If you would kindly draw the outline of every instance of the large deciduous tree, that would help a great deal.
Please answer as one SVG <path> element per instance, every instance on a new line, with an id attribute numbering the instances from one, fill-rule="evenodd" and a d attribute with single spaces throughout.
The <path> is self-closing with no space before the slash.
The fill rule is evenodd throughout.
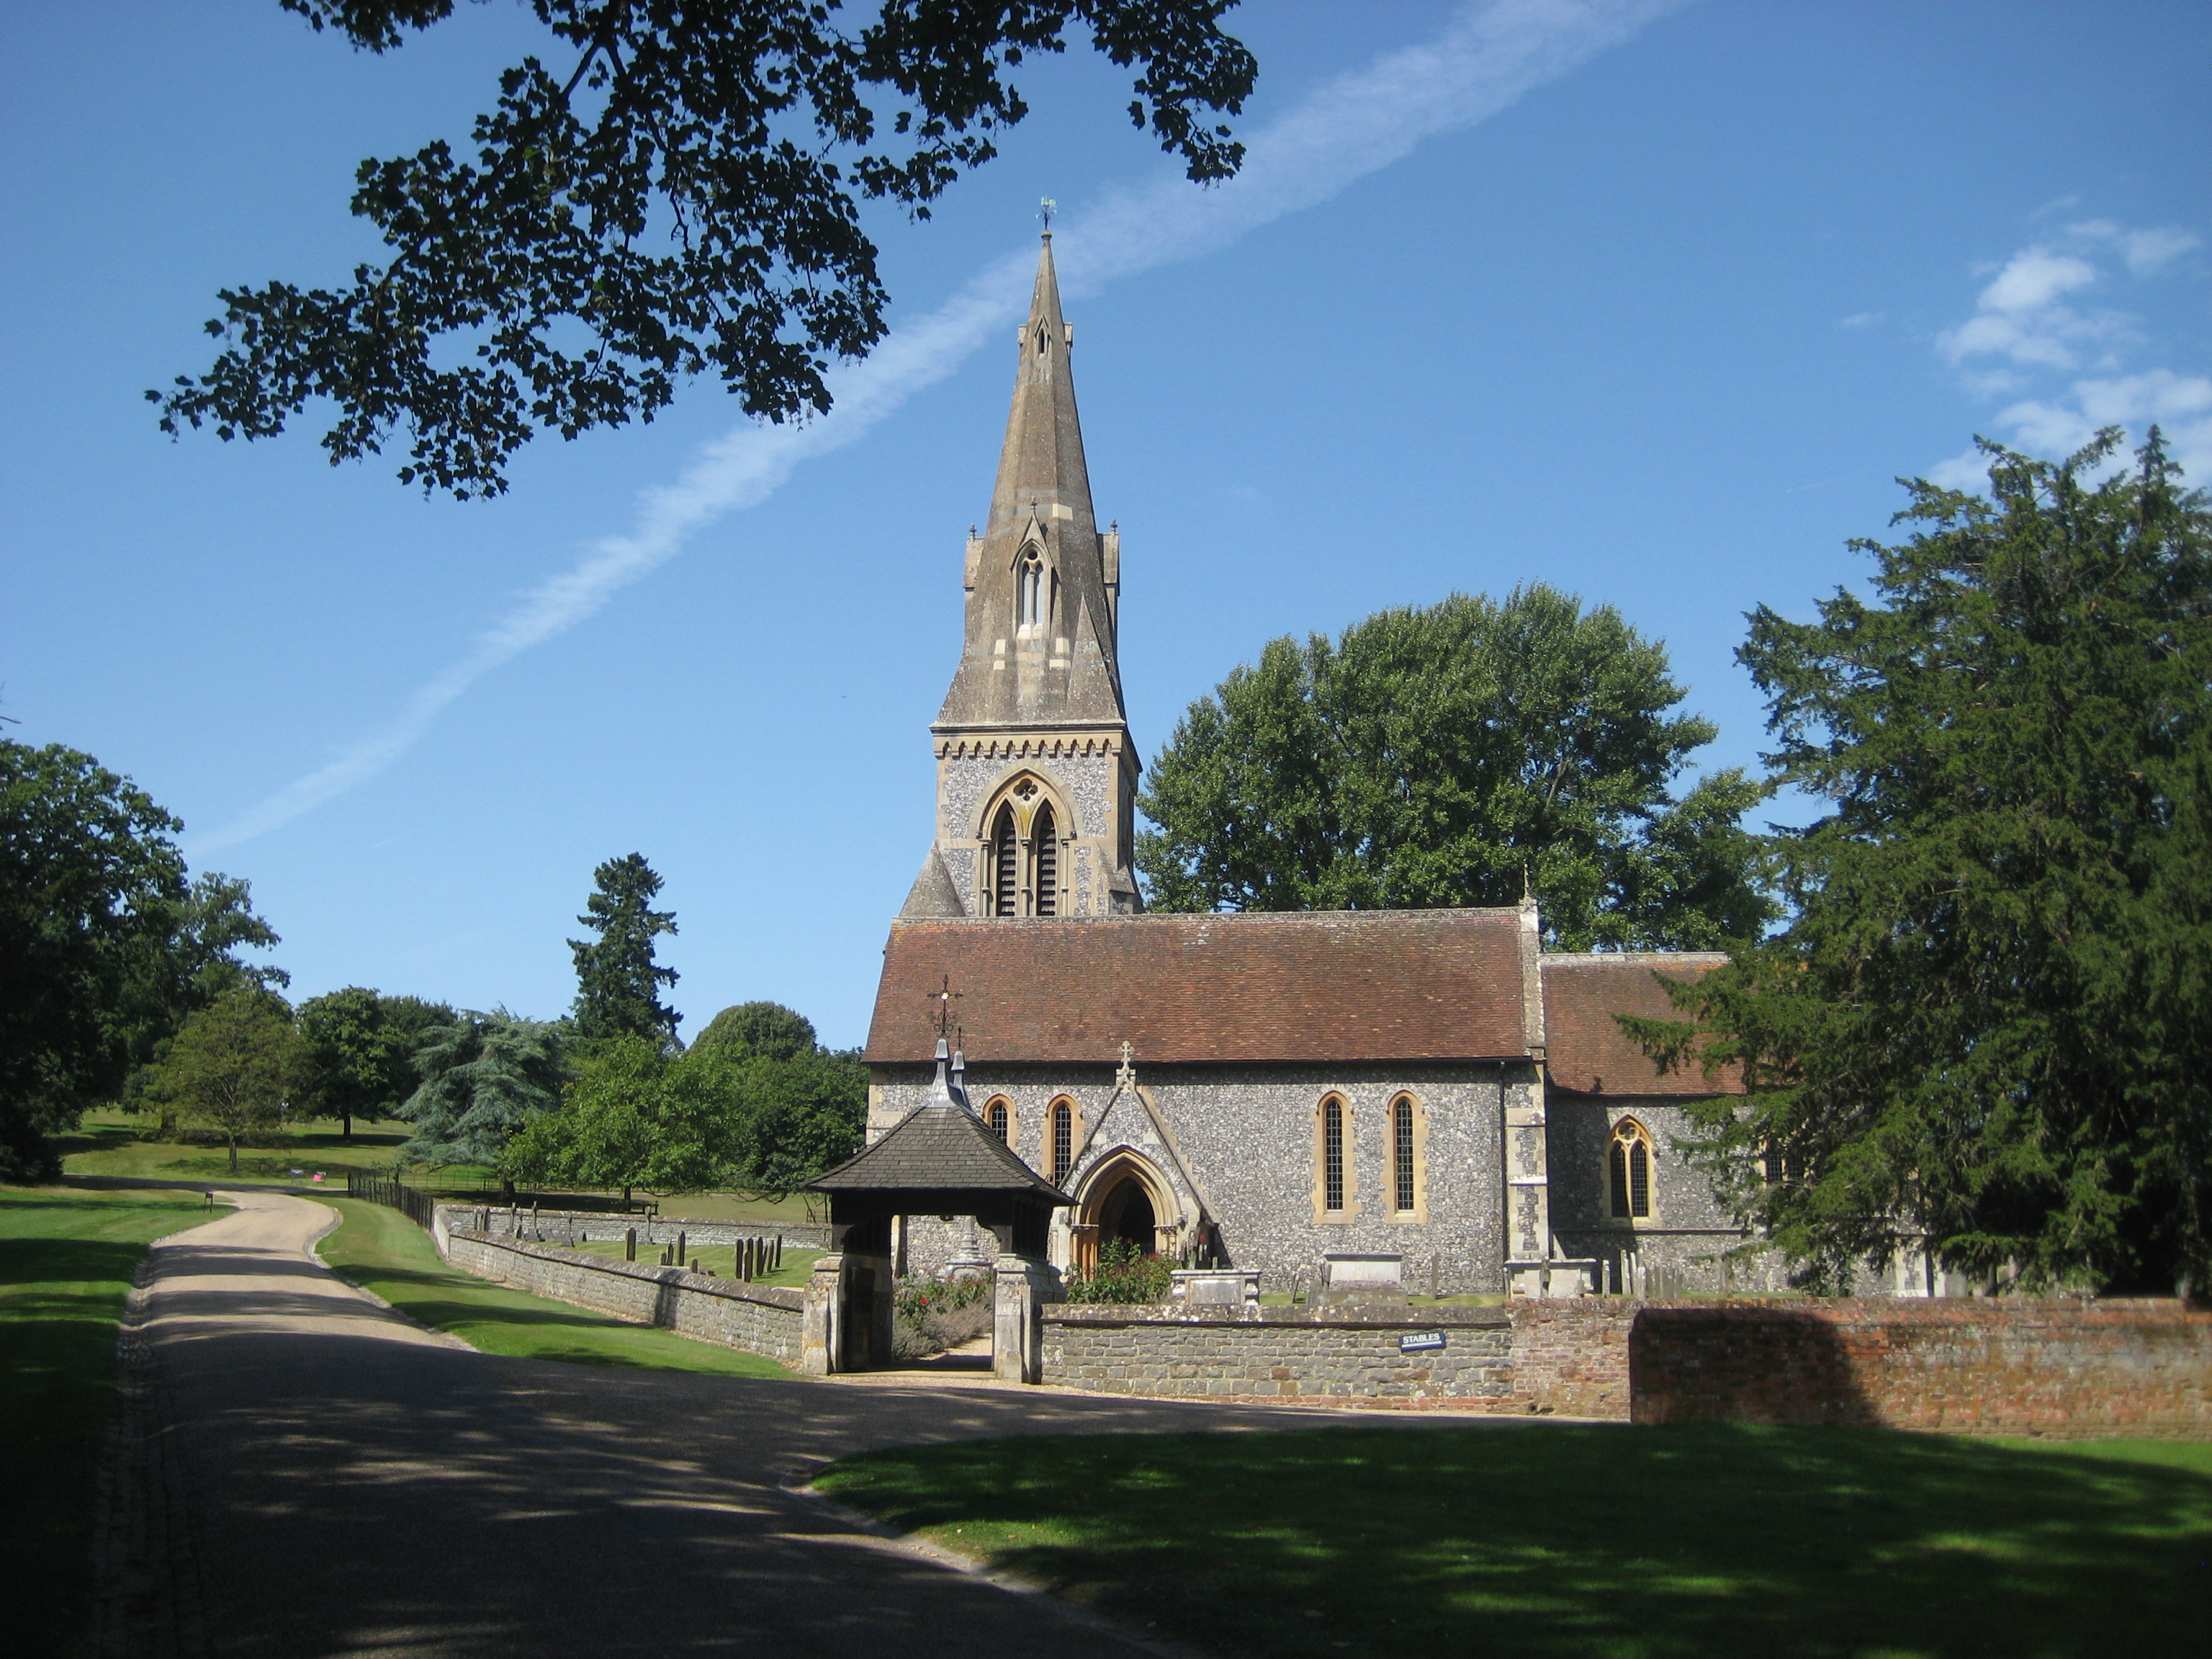
<path id="1" fill-rule="evenodd" d="M 1329 639 L 1279 640 L 1188 709 L 1154 763 L 1142 807 L 1157 828 L 1139 836 L 1137 856 L 1152 908 L 1162 910 L 1401 908 L 1513 904 L 1529 890 L 1540 901 L 1547 944 L 1558 948 L 1703 948 L 1755 933 L 1772 913 L 1756 877 L 1756 842 L 1739 822 L 1762 790 L 1736 769 L 1715 772 L 1673 793 L 1691 754 L 1716 735 L 1707 720 L 1673 712 L 1683 699 L 1661 644 L 1644 639 L 1615 612 L 1534 585 L 1502 602 L 1455 594 L 1432 608 L 1385 611 Z"/>
<path id="2" fill-rule="evenodd" d="M 1028 113 L 1010 73 L 1033 54 L 1061 52 L 1073 25 L 1115 64 L 1138 70 L 1129 115 L 1202 183 L 1233 174 L 1243 150 L 1207 113 L 1239 112 L 1257 66 L 1218 21 L 1234 0 L 878 0 L 842 30 L 833 0 L 529 0 L 556 61 L 529 56 L 501 75 L 496 106 L 477 118 L 467 146 L 436 140 L 409 156 L 361 163 L 351 211 L 375 225 L 390 253 L 333 289 L 282 283 L 225 290 L 208 331 L 225 343 L 211 369 L 155 393 L 165 430 L 211 423 L 223 439 L 272 436 L 315 399 L 330 399 L 337 416 L 321 441 L 332 462 L 376 453 L 401 429 L 410 450 L 400 479 L 464 497 L 502 492 L 509 457 L 540 428 L 578 433 L 654 416 L 682 379 L 713 371 L 751 415 L 781 421 L 830 409 L 830 362 L 862 356 L 885 335 L 885 295 L 859 208 L 884 198 L 921 218 L 953 179 L 994 157 L 997 135 Z M 286 9 L 378 53 L 452 15 L 454 0 L 280 0 Z"/>
<path id="3" fill-rule="evenodd" d="M 430 1028 L 452 1026 L 456 1016 L 452 1007 L 410 997 L 386 997 L 370 988 L 349 987 L 303 1001 L 297 1012 L 298 1024 L 307 1048 L 307 1102 L 324 1115 L 342 1119 L 342 1138 L 350 1139 L 354 1118 L 390 1117 L 421 1082 L 413 1060 L 420 1039 Z"/>
<path id="4" fill-rule="evenodd" d="M 2201 492 L 2185 492 L 2154 430 L 2135 466 L 2093 486 L 2121 439 L 2117 430 L 2062 465 L 1990 447 L 1992 499 L 1912 483 L 1905 542 L 1856 544 L 1876 562 L 1870 598 L 1840 590 L 1806 623 L 1759 609 L 1740 656 L 1767 696 L 1779 775 L 1830 810 L 1779 843 L 1790 924 L 1680 994 L 1681 1021 L 1629 1023 L 1665 1061 L 1742 1066 L 1751 1093 L 1703 1105 L 1690 1148 L 1816 1285 L 1840 1285 L 1905 1243 L 1987 1281 L 2168 1290 L 2212 1276 L 2212 514 Z"/>
<path id="5" fill-rule="evenodd" d="M 227 991 L 187 1019 L 154 1070 L 147 1091 L 190 1126 L 220 1134 L 228 1149 L 228 1172 L 237 1174 L 240 1141 L 275 1128 L 283 1121 L 289 1092 L 301 1076 L 306 1053 L 289 1007 L 276 994 L 248 985 Z"/>
<path id="6" fill-rule="evenodd" d="M 763 1056 L 781 1060 L 815 1053 L 817 1044 L 816 1028 L 805 1016 L 782 1005 L 765 1000 L 732 1006 L 721 1011 L 697 1034 L 690 1046 L 694 1053 L 727 1048 L 739 1057 Z"/>
<path id="7" fill-rule="evenodd" d="M 650 902 L 662 889 L 662 881 L 640 854 L 604 862 L 595 871 L 595 889 L 580 921 L 598 936 L 588 941 L 569 940 L 580 986 L 573 1009 L 576 1036 L 588 1042 L 627 1035 L 651 1036 L 665 1047 L 676 1046 L 679 1014 L 659 1000 L 659 993 L 677 981 L 678 972 L 655 963 L 654 939 L 678 932 L 673 913 L 652 911 Z"/>
<path id="8" fill-rule="evenodd" d="M 49 1135 L 74 1125 L 84 1108 L 119 1097 L 137 1070 L 157 1058 L 185 1018 L 228 990 L 285 983 L 282 971 L 241 962 L 238 951 L 275 945 L 277 936 L 252 910 L 246 883 L 210 873 L 191 880 L 173 838 L 183 826 L 133 784 L 76 750 L 0 740 L 0 1178 L 23 1179 L 55 1172 Z"/>
<path id="9" fill-rule="evenodd" d="M 607 1040 L 582 1060 L 557 1111 L 536 1119 L 510 1145 L 503 1167 L 514 1179 L 594 1188 L 620 1188 L 627 1202 L 635 1188 L 661 1194 L 702 1190 L 726 1177 L 735 1161 L 739 1115 L 736 1073 L 742 1062 L 716 1052 L 672 1060 L 652 1038 L 627 1034 Z"/>

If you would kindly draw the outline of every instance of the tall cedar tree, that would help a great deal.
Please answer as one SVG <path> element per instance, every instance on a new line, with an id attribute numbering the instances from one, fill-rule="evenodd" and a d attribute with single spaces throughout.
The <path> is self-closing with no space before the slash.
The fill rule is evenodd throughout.
<path id="1" fill-rule="evenodd" d="M 1608 606 L 1583 611 L 1578 600 L 1540 585 L 1515 591 L 1504 603 L 1455 594 L 1432 608 L 1385 611 L 1329 639 L 1279 640 L 1188 710 L 1154 762 L 1142 809 L 1158 828 L 1139 836 L 1137 855 L 1152 908 L 1172 911 L 1407 908 L 1512 904 L 1533 889 L 1553 948 L 1703 948 L 1755 934 L 1773 913 L 1757 878 L 1754 841 L 1738 823 L 1762 790 L 1733 769 L 1700 778 L 1678 799 L 1669 793 L 1692 752 L 1716 736 L 1705 719 L 1669 713 L 1683 700 L 1661 644 L 1644 639 Z"/>
<path id="2" fill-rule="evenodd" d="M 183 826 L 133 784 L 76 750 L 0 741 L 0 1180 L 45 1177 L 58 1171 L 48 1136 L 74 1126 L 84 1108 L 116 1100 L 149 1062 L 158 1059 L 185 1020 L 228 990 L 286 983 L 282 970 L 242 963 L 236 951 L 275 945 L 278 937 L 252 909 L 248 884 L 212 873 L 191 880 L 173 837 Z"/>
<path id="3" fill-rule="evenodd" d="M 860 204 L 888 198 L 920 220 L 953 180 L 995 155 L 995 136 L 1028 113 L 1008 74 L 1030 54 L 1062 52 L 1072 24 L 1116 66 L 1138 68 L 1129 115 L 1203 184 L 1232 176 L 1243 151 L 1206 112 L 1237 113 L 1257 72 L 1251 53 L 1217 26 L 1233 0 L 880 0 L 846 33 L 822 0 L 530 0 L 559 61 L 529 57 L 501 74 L 496 108 L 477 117 L 462 155 L 441 138 L 406 157 L 360 163 L 351 211 L 375 225 L 390 256 L 356 266 L 350 286 L 303 289 L 285 282 L 219 291 L 224 313 L 206 326 L 225 345 L 208 373 L 153 392 L 165 431 L 210 423 L 223 440 L 272 436 L 319 398 L 338 411 L 321 442 L 333 463 L 376 453 L 401 430 L 410 449 L 398 477 L 464 498 L 503 492 L 507 462 L 540 428 L 564 435 L 654 416 L 682 380 L 713 370 L 752 416 L 783 422 L 828 410 L 830 360 L 861 358 L 885 336 L 887 303 Z M 452 15 L 454 0 L 279 0 L 285 9 L 380 53 Z"/>
<path id="4" fill-rule="evenodd" d="M 1678 996 L 1683 1022 L 1626 1022 L 1664 1062 L 1742 1066 L 1750 1095 L 1699 1106 L 1689 1151 L 1792 1258 L 1808 1285 L 1839 1286 L 1918 1234 L 1947 1265 L 1991 1281 L 2169 1291 L 2212 1269 L 2212 531 L 2203 492 L 2185 493 L 2154 429 L 2134 467 L 2092 487 L 2122 439 L 2118 430 L 2057 466 L 1990 447 L 1993 501 L 1910 483 L 1909 540 L 1855 544 L 1877 562 L 1871 602 L 1840 589 L 1807 624 L 1759 609 L 1739 656 L 1768 697 L 1778 775 L 1831 808 L 1779 848 L 1792 921 Z"/>
<path id="5" fill-rule="evenodd" d="M 422 1083 L 397 1111 L 416 1131 L 399 1151 L 407 1160 L 435 1164 L 498 1165 L 510 1142 L 539 1116 L 557 1110 L 570 1070 L 563 1024 L 526 1019 L 502 1010 L 464 1012 L 452 1024 L 424 1033 L 414 1060 Z"/>
<path id="6" fill-rule="evenodd" d="M 580 921 L 599 936 L 591 941 L 569 940 L 580 986 L 573 1008 L 576 1036 L 588 1042 L 624 1035 L 648 1036 L 669 1048 L 676 1046 L 679 1014 L 659 1001 L 659 992 L 677 982 L 678 972 L 655 964 L 653 940 L 659 935 L 677 933 L 673 912 L 655 912 L 647 908 L 664 884 L 641 854 L 634 854 L 601 864 L 595 871 L 595 890 Z"/>

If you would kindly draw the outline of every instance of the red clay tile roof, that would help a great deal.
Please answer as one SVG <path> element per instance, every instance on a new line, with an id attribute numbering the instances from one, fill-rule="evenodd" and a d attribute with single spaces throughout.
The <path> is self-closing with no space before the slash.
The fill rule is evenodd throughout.
<path id="1" fill-rule="evenodd" d="M 1525 1055 L 1518 912 L 1511 909 L 1139 915 L 1084 921 L 932 920 L 893 924 L 865 1057 L 874 1063 L 927 1062 L 933 1052 L 937 993 L 949 975 L 968 1054 L 979 1064 L 1115 1062 L 1126 1038 L 1138 1063 L 1334 1062 L 1512 1058 Z"/>
<path id="2" fill-rule="evenodd" d="M 1661 1076 L 1653 1063 L 1616 1023 L 1616 1013 L 1665 1020 L 1680 1018 L 1653 970 L 1674 977 L 1694 977 L 1728 960 L 1721 953 L 1614 953 L 1547 955 L 1541 961 L 1548 1073 L 1553 1083 L 1566 1091 L 1615 1095 L 1692 1097 L 1743 1092 L 1741 1079 L 1732 1069 L 1709 1079 L 1696 1063 Z"/>

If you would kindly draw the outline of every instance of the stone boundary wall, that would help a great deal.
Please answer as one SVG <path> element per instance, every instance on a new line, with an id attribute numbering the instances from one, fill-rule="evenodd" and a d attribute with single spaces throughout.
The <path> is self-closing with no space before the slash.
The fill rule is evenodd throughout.
<path id="1" fill-rule="evenodd" d="M 1043 1310 L 1042 1382 L 1101 1392 L 1146 1397 L 1246 1400 L 1512 1411 L 1512 1322 L 1507 1307 L 1440 1307 L 1413 1311 L 1401 1309 L 1268 1307 L 1190 1311 L 1169 1304 L 1145 1306 L 1056 1304 Z M 1441 1332 L 1443 1348 L 1402 1352 L 1400 1340 L 1409 1335 Z"/>
<path id="2" fill-rule="evenodd" d="M 1854 1424 L 1912 1430 L 2085 1438 L 2117 1435 L 2172 1438 L 2212 1437 L 2212 1314 L 2166 1300 L 2079 1301 L 2003 1297 L 1925 1301 L 1804 1299 L 1645 1307 L 1635 1320 L 1628 1346 L 1634 1422 L 1726 1420 L 1773 1424 Z"/>
<path id="3" fill-rule="evenodd" d="M 592 1239 L 619 1240 L 630 1226 L 638 1229 L 640 1249 L 674 1243 L 681 1232 L 693 1247 L 729 1248 L 741 1238 L 781 1237 L 786 1247 L 825 1250 L 830 1239 L 826 1224 L 760 1224 L 647 1218 L 610 1212 L 517 1212 L 511 1207 L 490 1206 L 489 1229 L 483 1226 L 486 1206 L 441 1204 L 435 1207 L 436 1231 L 455 1227 L 485 1232 L 496 1238 L 519 1237 L 534 1243 L 574 1244 L 580 1232 Z"/>
<path id="4" fill-rule="evenodd" d="M 440 1231 L 441 1252 L 451 1264 L 478 1275 L 641 1324 L 657 1326 L 796 1364 L 800 1355 L 803 1293 L 796 1289 L 755 1285 L 656 1265 L 633 1264 L 449 1224 Z"/>

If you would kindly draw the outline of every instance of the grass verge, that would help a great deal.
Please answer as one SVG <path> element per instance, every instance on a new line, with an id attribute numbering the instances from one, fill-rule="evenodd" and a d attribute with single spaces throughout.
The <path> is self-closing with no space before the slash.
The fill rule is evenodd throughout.
<path id="1" fill-rule="evenodd" d="M 2212 1592 L 2212 1445 L 2198 1443 L 2052 1447 L 1843 1429 L 1500 1425 L 1012 1440 L 880 1451 L 830 1466 L 816 1485 L 842 1501 L 1108 1613 L 1224 1655 L 1311 1656 L 1480 1652 L 1579 1659 L 1677 1659 L 1722 1653 L 1896 1659 L 1975 1655 L 2065 1656 L 2195 1649 Z"/>
<path id="2" fill-rule="evenodd" d="M 668 1370 L 788 1379 L 793 1373 L 773 1359 L 614 1318 L 504 1286 L 449 1267 L 439 1258 L 428 1235 L 397 1211 L 361 1200 L 327 1199 L 344 1219 L 317 1248 L 325 1261 L 348 1280 L 372 1291 L 422 1325 L 454 1334 L 483 1352 L 507 1356 Z"/>
<path id="3" fill-rule="evenodd" d="M 405 1124 L 370 1124 L 357 1119 L 351 1140 L 342 1138 L 337 1121 L 306 1122 L 283 1135 L 278 1145 L 240 1149 L 238 1174 L 230 1174 L 227 1148 L 140 1140 L 143 1120 L 116 1110 L 88 1112 L 77 1131 L 55 1138 L 66 1175 L 123 1176 L 192 1182 L 299 1185 L 320 1171 L 338 1191 L 343 1189 L 348 1171 L 388 1171 L 398 1148 L 413 1131 Z"/>
<path id="4" fill-rule="evenodd" d="M 201 1195 L 140 1190 L 100 1193 L 54 1188 L 0 1188 L 0 1606 L 6 1608 L 9 1650 L 27 1654 L 66 1655 L 82 1652 L 88 1626 L 95 1469 L 113 1400 L 117 1328 L 134 1268 L 150 1241 L 211 1218 Z"/>

